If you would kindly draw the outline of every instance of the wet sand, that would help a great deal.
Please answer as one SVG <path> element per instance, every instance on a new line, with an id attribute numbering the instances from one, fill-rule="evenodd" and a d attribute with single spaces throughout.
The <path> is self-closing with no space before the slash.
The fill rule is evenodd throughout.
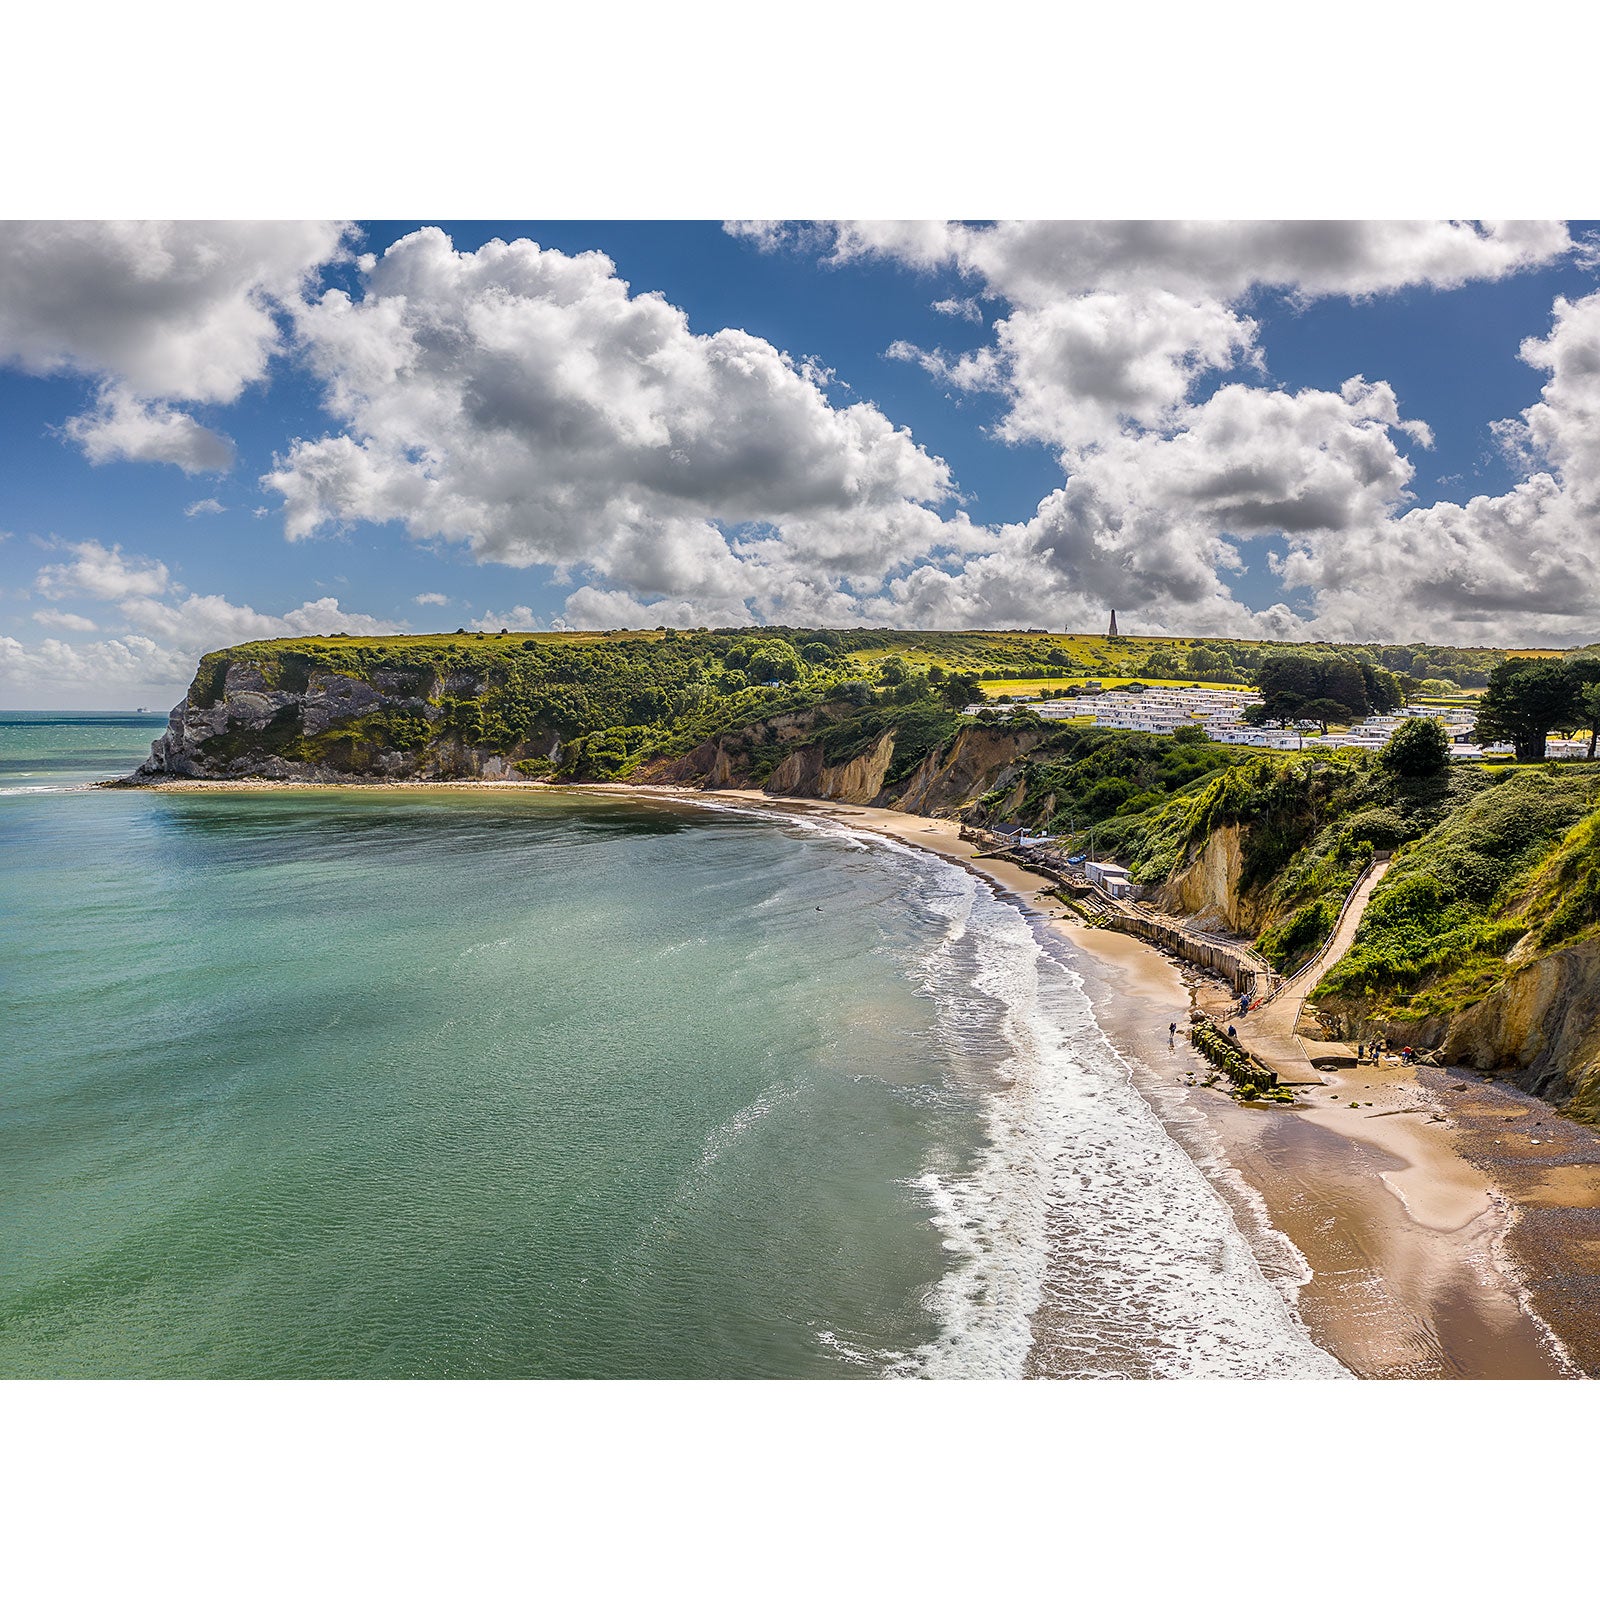
<path id="1" fill-rule="evenodd" d="M 1168 1051 L 1168 1024 L 1184 1024 L 1207 975 L 1183 971 L 1167 954 L 1128 935 L 1086 927 L 1048 894 L 1052 882 L 1011 862 L 981 858 L 954 821 L 829 802 L 775 798 L 758 791 L 715 791 L 715 800 L 829 815 L 928 849 L 981 873 L 1023 905 L 1041 937 L 1069 943 L 1100 1023 L 1132 1067 L 1136 1082 L 1206 1171 L 1220 1163 L 1243 1181 L 1218 1183 L 1248 1239 L 1261 1241 L 1261 1205 L 1272 1227 L 1288 1238 L 1305 1262 L 1302 1284 L 1284 1284 L 1311 1336 L 1359 1376 L 1394 1378 L 1571 1378 L 1593 1370 L 1586 1340 L 1555 1340 L 1539 1309 L 1559 1310 L 1557 1295 L 1539 1294 L 1515 1245 L 1517 1214 L 1483 1169 L 1457 1148 L 1454 1121 L 1414 1070 L 1392 1065 L 1318 1074 L 1324 1086 L 1301 1091 L 1299 1108 L 1253 1107 L 1184 1081 L 1207 1067 L 1184 1039 Z M 1600 1210 L 1590 1238 L 1600 1287 Z M 1600 1205 L 1600 1139 L 1595 1139 L 1594 1198 Z M 1560 1120 L 1550 1108 L 1534 1101 L 1548 1123 Z"/>
<path id="2" fill-rule="evenodd" d="M 1199 1064 L 1185 1045 L 1169 1056 L 1160 1040 L 1167 1026 L 1125 981 L 1130 958 L 1109 943 L 1127 936 L 1077 929 L 1066 934 L 1099 968 L 1090 992 L 1103 1027 L 1152 1080 L 1158 1101 L 1175 1095 L 1199 1113 L 1220 1142 L 1225 1161 L 1263 1201 L 1272 1225 L 1295 1244 L 1311 1274 L 1295 1296 L 1299 1314 L 1314 1338 L 1353 1371 L 1364 1377 L 1570 1377 L 1580 1375 L 1524 1304 L 1525 1288 L 1501 1251 L 1510 1210 L 1482 1175 L 1451 1148 L 1440 1123 L 1409 1129 L 1403 1140 L 1411 1160 L 1377 1142 L 1374 1133 L 1411 1115 L 1380 1117 L 1380 1096 L 1398 1088 L 1351 1082 L 1344 1073 L 1333 1088 L 1301 1091 L 1302 1104 L 1338 1094 L 1342 1119 L 1320 1110 L 1249 1106 L 1183 1081 Z M 1223 1186 L 1249 1237 L 1252 1217 Z M 1187 994 L 1173 971 L 1171 992 Z M 1358 1089 L 1363 1103 L 1357 1112 L 1348 1108 Z"/>

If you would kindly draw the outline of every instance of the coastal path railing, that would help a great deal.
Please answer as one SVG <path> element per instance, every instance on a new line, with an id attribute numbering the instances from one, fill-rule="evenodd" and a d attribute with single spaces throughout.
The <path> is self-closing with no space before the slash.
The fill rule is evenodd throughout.
<path id="1" fill-rule="evenodd" d="M 1269 1002 L 1294 987 L 1325 960 L 1345 930 L 1346 920 L 1358 898 L 1371 887 L 1386 868 L 1391 858 L 1391 852 L 1380 852 L 1375 855 L 1354 882 L 1341 903 L 1328 934 L 1311 955 L 1291 973 L 1276 979 Z"/>

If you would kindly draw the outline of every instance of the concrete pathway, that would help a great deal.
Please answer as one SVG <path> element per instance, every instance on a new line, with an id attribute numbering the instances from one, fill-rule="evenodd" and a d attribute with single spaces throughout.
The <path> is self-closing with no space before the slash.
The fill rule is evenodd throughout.
<path id="1" fill-rule="evenodd" d="M 1310 966 L 1281 988 L 1271 999 L 1245 1017 L 1232 1019 L 1242 1045 L 1276 1071 L 1284 1084 L 1317 1084 L 1323 1081 L 1311 1066 L 1307 1043 L 1294 1032 L 1304 1000 L 1329 969 L 1348 951 L 1372 894 L 1390 866 L 1388 859 L 1374 863 L 1359 881 L 1329 939 Z M 1313 1043 L 1317 1057 L 1354 1057 L 1348 1045 Z"/>

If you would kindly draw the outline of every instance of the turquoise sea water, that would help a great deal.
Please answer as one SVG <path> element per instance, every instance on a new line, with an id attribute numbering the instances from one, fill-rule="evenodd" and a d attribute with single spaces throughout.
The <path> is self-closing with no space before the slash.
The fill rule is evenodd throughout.
<path id="1" fill-rule="evenodd" d="M 1049 1371 L 1117 1374 L 1326 1371 L 1204 1178 L 1133 1091 L 1070 972 L 1041 950 L 1023 913 L 959 867 L 825 822 L 642 799 L 498 790 L 106 791 L 72 785 L 135 765 L 161 720 L 0 716 L 0 974 L 6 1023 L 0 1063 L 0 1376 L 656 1377 L 1007 1374 L 1041 1365 L 1032 1318 L 1050 1307 Z"/>

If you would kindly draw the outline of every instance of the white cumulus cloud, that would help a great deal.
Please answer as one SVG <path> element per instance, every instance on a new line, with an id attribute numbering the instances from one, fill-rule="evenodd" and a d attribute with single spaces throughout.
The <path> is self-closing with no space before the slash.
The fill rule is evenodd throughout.
<path id="1" fill-rule="evenodd" d="M 379 635 L 401 632 L 395 622 L 362 612 L 344 610 L 336 597 L 320 596 L 278 613 L 265 612 L 217 594 L 192 594 L 173 582 L 165 564 L 92 540 L 59 545 L 69 559 L 40 568 L 35 587 L 48 597 L 79 594 L 115 604 L 127 631 L 116 637 L 78 643 L 50 636 L 33 645 L 9 636 L 0 637 L 0 687 L 37 705 L 106 705 L 179 693 L 191 678 L 198 658 L 208 651 L 255 639 L 334 634 Z M 82 633 L 97 631 L 97 623 L 76 613 L 43 608 L 32 615 L 42 626 Z"/>
<path id="2" fill-rule="evenodd" d="M 117 460 L 175 464 L 188 473 L 229 471 L 234 459 L 233 441 L 171 402 L 228 404 L 265 375 L 271 358 L 284 349 L 283 318 L 323 266 L 343 256 L 347 226 L 322 222 L 134 222 L 0 222 L 0 362 L 41 376 L 69 371 L 101 380 L 96 406 L 68 421 L 62 429 L 96 465 Z"/>
<path id="3" fill-rule="evenodd" d="M 656 294 L 634 294 L 599 253 L 570 256 L 523 239 L 459 253 L 438 229 L 424 229 L 398 242 L 369 267 L 359 299 L 332 291 L 299 315 L 298 330 L 344 432 L 296 443 L 264 482 L 284 498 L 288 537 L 298 540 L 339 522 L 399 520 L 415 537 L 465 543 L 480 560 L 587 570 L 628 590 L 696 598 L 708 605 L 777 604 L 787 586 L 821 572 L 831 582 L 875 586 L 887 571 L 931 552 L 985 542 L 957 508 L 950 470 L 869 403 L 835 407 L 824 393 L 825 374 L 740 329 L 693 333 L 683 312 Z"/>
<path id="4" fill-rule="evenodd" d="M 41 593 L 49 599 L 78 594 L 117 602 L 131 597 L 156 595 L 167 591 L 170 579 L 167 567 L 160 561 L 136 556 L 124 557 L 120 544 L 108 547 L 93 539 L 61 546 L 72 556 L 68 561 L 49 564 L 40 569 L 35 580 Z"/>
<path id="5" fill-rule="evenodd" d="M 0 689 L 24 704 L 39 705 L 108 706 L 134 700 L 170 703 L 184 692 L 203 653 L 253 639 L 332 634 L 373 635 L 399 632 L 393 623 L 364 613 L 344 611 L 335 598 L 317 598 L 278 614 L 265 613 L 218 595 L 190 595 L 161 598 L 143 595 L 126 598 L 119 607 L 129 630 L 116 637 L 84 642 L 48 638 L 31 645 L 10 636 L 0 636 Z"/>
<path id="6" fill-rule="evenodd" d="M 1567 228 L 1559 222 L 1420 221 L 1125 221 L 1113 222 L 1035 221 L 977 225 L 931 222 L 846 222 L 821 231 L 814 224 L 801 243 L 828 238 L 835 261 L 879 255 L 922 269 L 952 267 L 981 279 L 989 290 L 1019 305 L 1049 305 L 1065 296 L 1103 290 L 1156 290 L 1177 295 L 1232 299 L 1259 285 L 1283 289 L 1304 297 L 1374 295 L 1412 286 L 1451 288 L 1476 280 L 1495 279 L 1555 260 L 1575 248 Z M 772 245 L 785 241 L 781 232 L 764 235 Z"/>
<path id="7" fill-rule="evenodd" d="M 347 229 L 338 224 L 312 222 L 0 222 L 0 360 L 39 375 L 67 371 L 116 379 L 140 397 L 227 403 L 260 378 L 283 342 L 276 312 L 295 301 L 315 271 L 341 253 Z"/>
<path id="8" fill-rule="evenodd" d="M 1321 626 L 1332 636 L 1462 639 L 1486 636 L 1529 644 L 1591 642 L 1600 638 L 1600 576 L 1594 564 L 1594 514 L 1600 500 L 1600 301 L 1600 292 L 1576 301 L 1556 300 L 1549 335 L 1524 341 L 1521 358 L 1549 374 L 1539 399 L 1508 426 L 1524 443 L 1524 459 L 1538 468 L 1504 495 L 1475 497 L 1462 504 L 1444 501 L 1385 520 L 1366 519 L 1340 540 L 1296 539 L 1279 569 L 1284 585 L 1312 592 Z"/>
<path id="9" fill-rule="evenodd" d="M 1043 307 L 1018 309 L 994 325 L 996 344 L 954 357 L 898 341 L 886 352 L 897 359 L 913 360 L 956 388 L 1007 393 L 1012 403 L 998 430 L 1009 441 L 1041 440 L 1066 451 L 1089 446 L 1131 424 L 1149 428 L 1170 424 L 1203 373 L 1259 361 L 1255 322 L 1212 300 L 1189 302 L 1157 290 L 1129 293 L 1096 292 Z"/>
<path id="10" fill-rule="evenodd" d="M 99 631 L 99 624 L 79 614 L 55 609 L 41 609 L 33 612 L 33 620 L 44 626 L 63 629 L 74 632 L 90 633 Z"/>
<path id="11" fill-rule="evenodd" d="M 514 632 L 535 632 L 548 631 L 546 623 L 536 616 L 530 608 L 524 605 L 517 605 L 502 613 L 490 610 L 470 623 L 473 629 L 486 632 L 497 632 L 502 629 Z"/>
<path id="12" fill-rule="evenodd" d="M 1539 403 L 1494 427 L 1496 441 L 1531 474 L 1508 495 L 1422 507 L 1412 503 L 1409 446 L 1432 447 L 1428 423 L 1403 416 L 1389 384 L 1355 376 L 1336 392 L 1283 393 L 1228 381 L 1199 401 L 1201 381 L 1271 370 L 1252 309 L 1262 290 L 1305 304 L 1331 295 L 1360 299 L 1416 286 L 1441 291 L 1550 264 L 1576 248 L 1563 223 L 1377 222 L 853 223 L 741 230 L 764 248 L 813 249 L 837 266 L 868 256 L 963 276 L 1008 306 L 985 345 L 952 353 L 898 342 L 889 349 L 956 389 L 997 393 L 1008 405 L 995 431 L 1005 440 L 1043 442 L 1057 449 L 1066 480 L 1027 522 L 1000 529 L 993 550 L 898 576 L 862 609 L 909 621 L 1096 625 L 1111 604 L 1138 627 L 1323 636 L 1458 639 L 1482 633 L 1556 643 L 1600 634 L 1600 591 L 1582 557 L 1592 541 L 1583 517 L 1600 495 L 1600 296 L 1557 302 L 1550 335 L 1525 342 L 1521 357 L 1549 375 Z M 1253 611 L 1232 593 L 1252 539 L 1281 538 L 1269 565 L 1286 599 Z"/>
<path id="13" fill-rule="evenodd" d="M 891 584 L 888 614 L 919 626 L 1101 626 L 1110 606 L 1137 617 L 1145 631 L 1281 633 L 1300 624 L 1286 607 L 1263 618 L 1234 598 L 1227 580 L 1242 564 L 1240 544 L 1269 533 L 1288 532 L 1304 541 L 1333 540 L 1379 525 L 1405 503 L 1413 469 L 1395 442 L 1398 408 L 1390 386 L 1354 378 L 1337 394 L 1313 389 L 1293 394 L 1229 384 L 1187 412 L 1176 432 L 1121 435 L 1085 461 L 1027 522 L 1002 528 L 996 548 L 952 571 L 927 566 Z"/>
<path id="14" fill-rule="evenodd" d="M 177 465 L 187 474 L 228 472 L 234 462 L 233 440 L 200 424 L 189 414 L 160 402 L 142 401 L 120 386 L 104 387 L 94 409 L 67 420 L 62 432 L 80 446 L 93 465 L 119 460 Z"/>
<path id="15" fill-rule="evenodd" d="M 254 639 L 346 633 L 353 635 L 385 635 L 399 631 L 394 623 L 364 613 L 344 611 L 335 597 L 319 597 L 278 615 L 262 613 L 249 606 L 234 604 L 221 595 L 188 595 L 175 601 L 144 597 L 126 600 L 119 607 L 128 622 L 145 634 L 183 645 L 193 657 L 226 645 Z"/>

